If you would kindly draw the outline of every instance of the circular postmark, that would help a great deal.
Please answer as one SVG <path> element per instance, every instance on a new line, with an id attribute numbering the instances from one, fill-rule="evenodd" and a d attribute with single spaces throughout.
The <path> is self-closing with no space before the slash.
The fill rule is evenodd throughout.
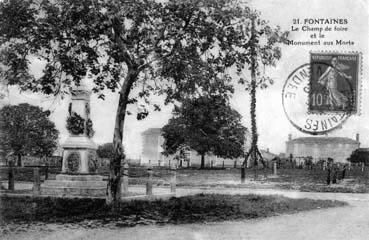
<path id="1" fill-rule="evenodd" d="M 292 125 L 300 131 L 306 133 L 314 135 L 324 134 L 340 127 L 345 120 L 349 117 L 350 113 L 348 112 L 324 112 L 314 113 L 309 110 L 310 82 L 311 64 L 307 63 L 302 65 L 293 71 L 288 77 L 284 85 L 282 92 L 282 102 L 285 114 Z"/>

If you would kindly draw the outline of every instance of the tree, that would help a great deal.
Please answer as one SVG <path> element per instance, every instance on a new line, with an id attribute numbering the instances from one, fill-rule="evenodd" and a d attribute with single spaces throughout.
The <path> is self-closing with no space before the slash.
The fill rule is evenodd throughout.
<path id="1" fill-rule="evenodd" d="M 113 143 L 104 143 L 106 144 L 99 145 L 97 150 L 97 154 L 99 158 L 109 158 L 109 159 L 114 157 L 115 153 L 114 151 L 114 147 Z"/>
<path id="2" fill-rule="evenodd" d="M 369 152 L 365 149 L 355 149 L 357 150 L 353 151 L 348 159 L 349 162 L 354 163 L 363 163 L 368 166 L 369 164 Z"/>
<path id="3" fill-rule="evenodd" d="M 44 111 L 39 107 L 30 105 L 26 103 L 12 106 L 10 105 L 5 106 L 0 110 L 0 114 L 3 120 L 3 127 L 5 138 L 3 142 L 2 142 L 8 151 L 12 151 L 14 155 L 18 157 L 18 166 L 21 166 L 21 157 L 27 154 L 40 157 L 45 156 L 50 156 L 55 150 L 57 146 L 59 133 L 54 123 L 49 120 L 50 111 Z"/>
<path id="4" fill-rule="evenodd" d="M 228 102 L 224 97 L 211 95 L 212 96 L 205 96 L 193 99 L 188 99 L 184 101 L 180 107 L 176 107 L 173 113 L 174 117 L 169 120 L 168 124 L 163 127 L 162 134 L 165 140 L 164 147 L 164 153 L 167 155 L 176 153 L 184 145 L 196 151 L 201 157 L 201 168 L 205 167 L 205 154 L 212 153 L 217 156 L 225 158 L 235 158 L 243 156 L 243 147 L 245 139 L 246 129 L 241 123 L 241 115 L 235 110 L 231 108 Z"/>
<path id="5" fill-rule="evenodd" d="M 260 19 L 260 13 L 255 11 L 249 11 L 249 20 L 248 24 L 244 26 L 245 32 L 249 33 L 249 38 L 243 46 L 244 52 L 241 53 L 241 57 L 237 58 L 237 72 L 240 76 L 247 69 L 250 73 L 250 78 L 241 78 L 240 83 L 246 85 L 246 90 L 250 92 L 250 96 L 251 100 L 250 105 L 251 130 L 252 138 L 251 146 L 245 157 L 245 160 L 241 169 L 241 181 L 244 181 L 245 177 L 245 167 L 249 157 L 256 167 L 259 159 L 265 166 L 263 158 L 258 148 L 258 137 L 256 121 L 256 88 L 259 87 L 262 89 L 267 88 L 269 84 L 273 84 L 274 80 L 265 75 L 261 67 L 271 66 L 275 66 L 277 60 L 279 60 L 281 56 L 281 50 L 278 44 L 287 42 L 288 32 L 282 32 L 279 26 L 274 29 L 270 26 L 269 26 L 267 21 Z M 255 178 L 257 173 L 255 168 Z"/>
<path id="6" fill-rule="evenodd" d="M 152 93 L 163 94 L 167 103 L 191 96 L 197 92 L 207 91 L 214 81 L 221 83 L 231 80 L 225 71 L 235 63 L 237 43 L 245 35 L 237 28 L 238 18 L 244 18 L 244 12 L 234 0 L 210 1 L 206 0 L 166 1 L 142 0 L 87 0 L 83 1 L 65 0 L 54 1 L 50 0 L 5 0 L 0 3 L 0 44 L 2 45 L 0 59 L 2 75 L 7 79 L 10 85 L 17 85 L 23 90 L 30 90 L 47 94 L 66 94 L 71 86 L 80 84 L 81 80 L 86 77 L 94 83 L 94 90 L 103 100 L 104 96 L 103 90 L 108 89 L 119 94 L 119 98 L 114 129 L 113 143 L 115 155 L 110 162 L 110 172 L 108 184 L 108 202 L 120 200 L 121 162 L 124 158 L 122 143 L 127 104 L 137 102 L 137 96 L 130 96 L 131 90 L 135 87 L 140 90 L 138 94 L 148 104 L 148 98 Z M 40 77 L 30 73 L 29 64 L 31 58 L 37 58 L 44 63 L 43 73 Z M 142 111 L 138 112 L 137 119 L 143 119 L 149 112 L 145 107 L 141 107 Z M 160 110 L 159 106 L 154 105 L 154 110 Z"/>

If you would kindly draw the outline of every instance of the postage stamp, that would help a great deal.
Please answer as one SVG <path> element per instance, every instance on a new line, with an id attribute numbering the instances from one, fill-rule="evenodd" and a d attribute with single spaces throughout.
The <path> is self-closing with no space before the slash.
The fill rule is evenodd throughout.
<path id="1" fill-rule="evenodd" d="M 338 112 L 352 114 L 358 113 L 358 101 L 360 69 L 360 54 L 340 53 L 323 53 L 310 53 L 310 76 L 309 99 L 309 111 L 313 112 Z"/>
<path id="2" fill-rule="evenodd" d="M 350 115 L 350 113 L 343 111 L 328 112 L 322 111 L 318 113 L 312 113 L 309 109 L 310 81 L 311 65 L 310 63 L 306 63 L 295 69 L 286 79 L 282 92 L 282 103 L 287 118 L 292 125 L 300 131 L 309 134 L 314 135 L 325 134 L 336 129 L 340 128 Z"/>

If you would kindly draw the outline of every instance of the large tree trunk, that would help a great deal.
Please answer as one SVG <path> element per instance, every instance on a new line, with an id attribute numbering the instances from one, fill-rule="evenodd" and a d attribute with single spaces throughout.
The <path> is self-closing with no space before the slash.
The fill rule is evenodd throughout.
<path id="1" fill-rule="evenodd" d="M 205 154 L 201 154 L 201 164 L 200 169 L 204 169 L 205 167 Z"/>
<path id="2" fill-rule="evenodd" d="M 121 168 L 122 158 L 124 161 L 123 146 L 122 144 L 123 140 L 124 123 L 129 94 L 133 84 L 137 79 L 139 72 L 138 68 L 134 61 L 130 56 L 122 40 L 122 35 L 124 34 L 124 30 L 118 17 L 113 17 L 111 21 L 114 35 L 114 40 L 117 45 L 120 52 L 121 57 L 126 64 L 128 68 L 127 76 L 123 83 L 122 87 L 119 94 L 119 99 L 115 122 L 113 142 L 114 150 L 115 153 L 113 158 L 111 158 L 110 163 L 110 171 L 108 183 L 107 188 L 107 200 L 106 198 L 107 204 L 116 203 L 120 200 L 121 196 Z"/>
<path id="3" fill-rule="evenodd" d="M 138 73 L 136 70 L 129 70 L 120 92 L 119 99 L 116 116 L 114 131 L 113 144 L 115 153 L 113 158 L 110 159 L 110 171 L 107 189 L 107 203 L 110 204 L 114 202 L 118 202 L 121 197 L 121 168 L 122 160 L 124 160 L 124 152 L 122 143 L 123 141 L 123 137 L 124 125 L 126 110 L 128 102 L 128 98 L 132 85 L 135 81 L 137 79 Z"/>

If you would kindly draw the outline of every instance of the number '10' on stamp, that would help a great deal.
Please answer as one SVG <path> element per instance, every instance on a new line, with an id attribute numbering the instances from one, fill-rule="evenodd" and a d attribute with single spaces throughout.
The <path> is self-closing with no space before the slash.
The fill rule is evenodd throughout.
<path id="1" fill-rule="evenodd" d="M 314 112 L 343 112 L 351 114 L 357 113 L 358 103 L 359 79 L 360 55 L 358 54 L 322 53 L 310 53 L 310 77 L 309 100 L 309 111 Z"/>

